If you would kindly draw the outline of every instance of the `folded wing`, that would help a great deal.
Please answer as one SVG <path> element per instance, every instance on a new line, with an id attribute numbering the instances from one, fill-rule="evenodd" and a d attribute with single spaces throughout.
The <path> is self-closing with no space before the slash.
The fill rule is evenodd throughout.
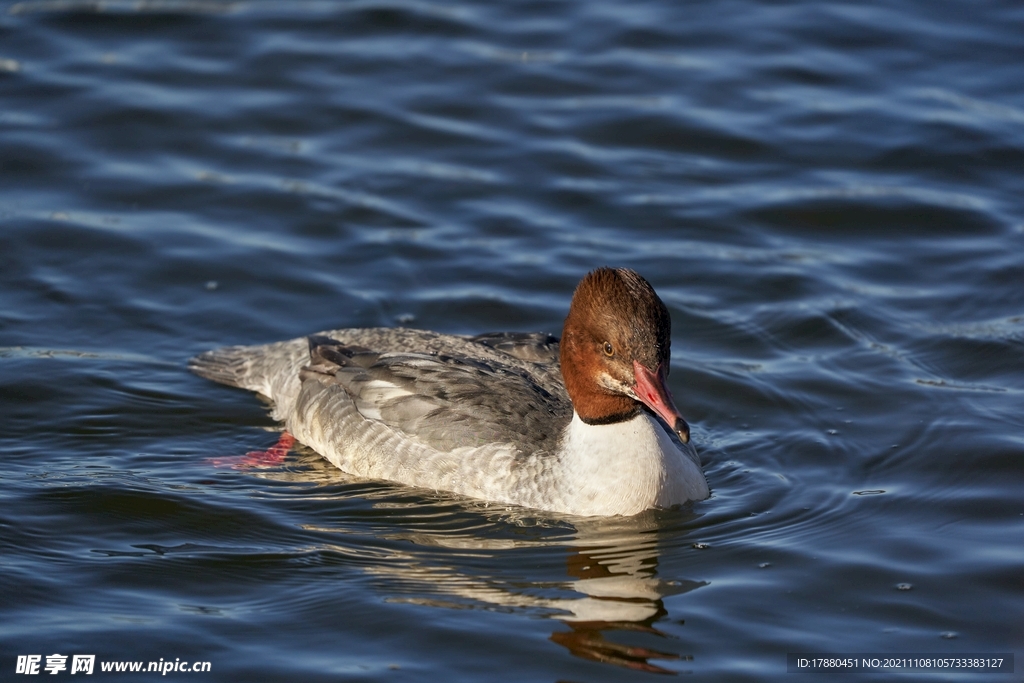
<path id="1" fill-rule="evenodd" d="M 343 390 L 352 400 L 361 417 L 384 424 L 429 447 L 441 452 L 496 443 L 511 443 L 522 455 L 557 451 L 559 435 L 572 418 L 572 407 L 559 376 L 554 383 L 550 378 L 557 373 L 558 340 L 547 335 L 488 334 L 470 340 L 500 352 L 473 357 L 393 351 L 379 351 L 321 336 L 309 336 L 309 363 L 299 372 L 303 391 Z M 539 364 L 533 373 L 524 360 Z M 502 358 L 505 353 L 512 357 L 505 363 Z"/>

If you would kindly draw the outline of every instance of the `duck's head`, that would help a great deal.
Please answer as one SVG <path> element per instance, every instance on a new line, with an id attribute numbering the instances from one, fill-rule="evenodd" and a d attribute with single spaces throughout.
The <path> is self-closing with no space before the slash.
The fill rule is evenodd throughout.
<path id="1" fill-rule="evenodd" d="M 586 275 L 576 289 L 564 326 L 560 352 L 561 369 L 568 393 L 580 419 L 589 424 L 607 424 L 630 419 L 640 411 L 642 403 L 662 419 L 686 444 L 689 440 L 689 427 L 678 411 L 667 386 L 670 358 L 670 314 L 648 281 L 630 269 L 600 268 Z"/>

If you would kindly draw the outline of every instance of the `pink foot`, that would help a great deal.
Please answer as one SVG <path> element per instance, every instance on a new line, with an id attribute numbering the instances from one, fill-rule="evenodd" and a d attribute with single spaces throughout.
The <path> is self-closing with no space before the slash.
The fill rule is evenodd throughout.
<path id="1" fill-rule="evenodd" d="M 276 444 L 266 451 L 251 451 L 242 456 L 235 456 L 208 458 L 206 462 L 216 467 L 230 467 L 237 470 L 242 469 L 269 467 L 281 464 L 285 459 L 288 453 L 295 443 L 295 438 L 287 432 L 282 432 Z"/>

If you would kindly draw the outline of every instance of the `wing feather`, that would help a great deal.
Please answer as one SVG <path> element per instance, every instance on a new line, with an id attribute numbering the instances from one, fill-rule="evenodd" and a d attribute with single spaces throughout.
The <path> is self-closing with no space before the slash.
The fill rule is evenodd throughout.
<path id="1" fill-rule="evenodd" d="M 500 354 L 490 354 L 487 360 L 450 355 L 375 351 L 322 336 L 309 337 L 310 359 L 300 374 L 300 380 L 339 385 L 350 396 L 362 417 L 383 423 L 440 452 L 492 443 L 511 443 L 521 454 L 557 450 L 559 436 L 572 417 L 572 407 L 561 381 L 552 384 L 550 368 L 534 374 L 520 362 L 502 362 Z M 487 334 L 487 346 L 508 353 L 507 349 L 525 349 L 524 355 L 509 354 L 520 360 L 550 360 L 552 342 L 557 358 L 557 341 L 550 337 L 518 335 L 520 339 Z"/>

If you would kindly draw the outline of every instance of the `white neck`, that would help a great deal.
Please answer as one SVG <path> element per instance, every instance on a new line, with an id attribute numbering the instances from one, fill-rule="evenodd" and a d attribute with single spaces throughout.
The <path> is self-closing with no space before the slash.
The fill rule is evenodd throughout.
<path id="1" fill-rule="evenodd" d="M 581 515 L 633 515 L 651 507 L 666 507 L 692 500 L 708 498 L 709 492 L 703 473 L 691 457 L 681 451 L 656 419 L 644 412 L 627 421 L 605 425 L 590 425 L 583 422 L 574 412 L 573 419 L 564 431 L 560 457 L 562 469 L 565 511 Z"/>

